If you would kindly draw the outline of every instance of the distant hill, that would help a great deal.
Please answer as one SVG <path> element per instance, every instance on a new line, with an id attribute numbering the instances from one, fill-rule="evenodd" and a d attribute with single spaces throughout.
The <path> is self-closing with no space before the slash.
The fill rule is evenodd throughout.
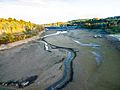
<path id="1" fill-rule="evenodd" d="M 79 19 L 73 20 L 66 22 L 58 22 L 54 23 L 44 24 L 43 25 L 48 28 L 51 27 L 68 28 L 66 27 L 71 26 L 73 26 L 71 27 L 76 26 L 78 27 L 76 28 L 83 28 L 92 29 L 90 30 L 95 29 L 100 29 L 104 32 L 111 34 L 120 33 L 120 16 L 113 16 L 115 17 L 100 18 L 85 19 Z"/>
<path id="2" fill-rule="evenodd" d="M 116 33 L 120 33 L 120 16 L 116 16 L 112 17 L 104 18 L 100 18 L 86 19 L 80 19 L 68 21 L 67 23 L 70 23 L 68 25 L 74 26 L 72 25 L 79 26 L 82 28 L 95 29 L 101 29 L 108 33 L 112 33 L 112 34 Z"/>

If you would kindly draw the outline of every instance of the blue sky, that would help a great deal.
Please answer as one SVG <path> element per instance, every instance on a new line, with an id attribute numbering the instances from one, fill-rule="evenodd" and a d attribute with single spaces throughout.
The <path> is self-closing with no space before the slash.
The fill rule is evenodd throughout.
<path id="1" fill-rule="evenodd" d="M 27 21 L 29 21 L 40 24 L 47 23 L 55 22 L 60 21 L 66 21 L 74 19 L 87 18 L 92 18 L 96 17 L 101 18 L 112 16 L 116 16 L 120 15 L 120 0 L 0 0 L 0 16 L 1 18 L 5 18 L 12 17 L 18 19 L 23 19 Z"/>

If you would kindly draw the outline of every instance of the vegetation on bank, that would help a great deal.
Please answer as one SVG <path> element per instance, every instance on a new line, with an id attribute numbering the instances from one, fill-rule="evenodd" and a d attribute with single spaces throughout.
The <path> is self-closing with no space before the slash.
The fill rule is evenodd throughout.
<path id="1" fill-rule="evenodd" d="M 97 18 L 89 19 L 80 19 L 69 21 L 67 22 L 70 23 L 66 25 L 68 26 L 73 25 L 77 26 L 81 28 L 94 29 L 100 29 L 104 31 L 105 32 L 110 33 L 108 34 L 113 34 L 120 33 L 120 16 L 115 16 L 115 17 L 101 18 L 102 19 Z"/>
<path id="2" fill-rule="evenodd" d="M 2 18 L 0 18 L 0 44 L 5 44 L 21 40 L 34 36 L 38 34 L 39 32 L 44 30 L 44 27 L 42 25 L 38 25 L 30 22 L 31 21 L 27 22 L 23 20 L 18 20 L 11 18 L 6 19 Z"/>
<path id="3" fill-rule="evenodd" d="M 64 22 L 55 22 L 57 23 L 53 23 L 43 24 L 43 26 L 48 27 L 61 27 L 66 25 L 68 23 Z"/>
<path id="4" fill-rule="evenodd" d="M 114 16 L 116 17 L 101 18 L 86 19 L 81 19 L 73 20 L 66 22 L 59 22 L 46 24 L 42 24 L 46 27 L 62 27 L 73 26 L 77 26 L 77 28 L 83 28 L 92 29 L 90 30 L 95 29 L 102 29 L 100 30 L 109 34 L 113 34 L 120 33 L 120 16 Z"/>

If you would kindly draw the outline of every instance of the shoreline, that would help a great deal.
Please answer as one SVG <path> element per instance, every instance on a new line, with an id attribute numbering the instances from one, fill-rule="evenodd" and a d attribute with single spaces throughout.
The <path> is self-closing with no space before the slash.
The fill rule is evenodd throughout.
<path id="1" fill-rule="evenodd" d="M 27 43 L 31 41 L 33 41 L 39 39 L 40 37 L 45 31 L 44 30 L 40 32 L 39 33 L 39 34 L 30 38 L 29 38 L 22 40 L 10 43 L 6 44 L 1 44 L 0 47 L 0 51 L 7 50 L 20 45 Z"/>

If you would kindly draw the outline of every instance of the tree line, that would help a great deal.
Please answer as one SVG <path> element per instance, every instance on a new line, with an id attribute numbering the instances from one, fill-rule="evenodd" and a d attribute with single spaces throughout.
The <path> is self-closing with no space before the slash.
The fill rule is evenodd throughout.
<path id="1" fill-rule="evenodd" d="M 69 21 L 67 22 L 69 23 L 68 26 L 71 25 L 75 25 L 82 28 L 92 29 L 90 30 L 95 29 L 100 29 L 107 33 L 111 34 L 120 33 L 120 16 L 116 16 L 114 17 L 102 18 L 98 19 L 100 18 L 86 19 L 80 19 Z"/>
<path id="2" fill-rule="evenodd" d="M 0 44 L 5 44 L 21 40 L 31 37 L 36 35 L 40 32 L 44 30 L 44 27 L 41 25 L 35 24 L 30 22 L 30 21 L 28 22 L 21 19 L 22 20 L 17 20 L 14 18 L 7 18 L 9 19 L 0 18 Z"/>

